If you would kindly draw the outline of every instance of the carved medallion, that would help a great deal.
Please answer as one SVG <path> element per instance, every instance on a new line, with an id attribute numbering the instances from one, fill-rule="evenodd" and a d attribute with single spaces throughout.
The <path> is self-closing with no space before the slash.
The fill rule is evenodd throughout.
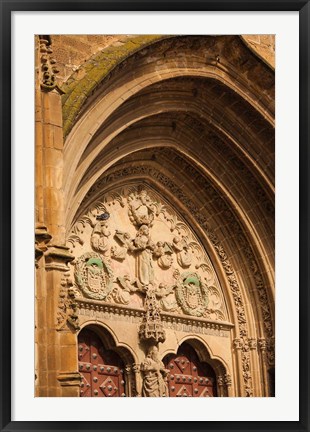
<path id="1" fill-rule="evenodd" d="M 97 300 L 104 300 L 110 292 L 113 286 L 113 274 L 108 261 L 104 260 L 102 256 L 96 253 L 85 253 L 76 261 L 75 268 L 75 279 L 77 284 L 85 296 Z"/>

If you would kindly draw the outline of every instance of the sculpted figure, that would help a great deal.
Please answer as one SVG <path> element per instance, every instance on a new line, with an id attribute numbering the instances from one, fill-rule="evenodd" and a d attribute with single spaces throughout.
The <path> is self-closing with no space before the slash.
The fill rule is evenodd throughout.
<path id="1" fill-rule="evenodd" d="M 177 287 L 174 285 L 170 287 L 169 288 L 166 284 L 160 283 L 158 287 L 155 292 L 156 296 L 159 300 L 159 303 L 163 311 L 172 311 L 176 310 L 178 306 L 176 301 L 175 300 L 175 296 L 169 296 L 175 291 L 173 290 Z M 173 297 L 172 300 L 167 297 Z"/>
<path id="2" fill-rule="evenodd" d="M 129 232 L 122 232 L 118 230 L 117 229 L 114 237 L 120 242 L 122 246 L 118 248 L 116 246 L 112 246 L 111 249 L 111 254 L 112 258 L 123 261 L 126 257 L 129 248 L 131 250 L 132 242 Z"/>
<path id="3" fill-rule="evenodd" d="M 143 375 L 142 397 L 169 397 L 168 388 L 164 378 L 166 377 L 169 371 L 165 369 L 164 365 L 160 359 L 159 359 L 157 346 L 154 345 L 150 348 L 146 357 L 142 363 L 140 369 Z"/>
<path id="4" fill-rule="evenodd" d="M 118 278 L 117 276 L 117 282 L 119 283 L 120 287 L 115 287 L 112 294 L 114 299 L 116 303 L 127 304 L 129 303 L 130 299 L 130 294 L 137 291 L 139 289 L 133 284 L 136 282 L 131 282 L 130 277 L 129 275 L 124 275 L 123 277 L 119 276 Z"/>
<path id="5" fill-rule="evenodd" d="M 192 261 L 192 257 L 190 253 L 189 247 L 188 247 L 186 239 L 178 236 L 177 236 L 173 238 L 173 246 L 176 252 L 178 264 L 182 267 L 188 267 L 191 265 Z"/>
<path id="6" fill-rule="evenodd" d="M 148 225 L 142 225 L 139 229 L 134 240 L 134 246 L 133 250 L 137 253 L 137 276 L 142 285 L 148 285 L 154 281 L 154 273 L 152 259 L 152 254 L 154 249 L 154 245 L 150 237 Z"/>
<path id="7" fill-rule="evenodd" d="M 153 222 L 154 218 L 154 214 L 153 203 L 150 198 L 145 189 L 143 189 L 137 194 L 131 193 L 128 197 L 129 215 L 131 222 L 137 225 L 146 224 L 144 225 L 149 225 Z"/>
<path id="8" fill-rule="evenodd" d="M 109 255 L 109 244 L 108 239 L 111 234 L 109 230 L 108 223 L 106 222 L 98 222 L 95 226 L 92 233 L 91 238 L 91 245 L 95 251 L 99 252 L 100 253 L 105 256 Z"/>
<path id="9" fill-rule="evenodd" d="M 173 258 L 172 255 L 173 251 L 169 244 L 166 242 L 157 241 L 156 247 L 154 251 L 154 256 L 159 259 L 157 259 L 158 264 L 162 269 L 166 269 L 170 268 L 173 262 Z"/>

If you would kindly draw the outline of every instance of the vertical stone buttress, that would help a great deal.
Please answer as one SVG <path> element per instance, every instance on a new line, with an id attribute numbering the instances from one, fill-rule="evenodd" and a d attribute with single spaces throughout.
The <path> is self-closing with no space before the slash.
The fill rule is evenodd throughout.
<path id="1" fill-rule="evenodd" d="M 57 69 L 52 54 L 51 37 L 46 35 L 36 36 L 35 46 L 36 50 L 35 110 L 35 232 L 36 258 L 36 284 L 35 341 L 36 345 L 35 362 L 35 396 L 78 396 L 80 379 L 78 369 L 76 347 L 76 331 L 78 326 L 69 325 L 68 307 L 67 294 L 63 295 L 66 299 L 62 310 L 63 314 L 63 327 L 57 321 L 57 312 L 59 316 L 59 295 L 61 290 L 70 290 L 70 283 L 64 283 L 65 273 L 68 269 L 68 263 L 73 259 L 65 245 L 65 231 L 63 189 L 63 141 L 61 91 L 56 83 Z"/>

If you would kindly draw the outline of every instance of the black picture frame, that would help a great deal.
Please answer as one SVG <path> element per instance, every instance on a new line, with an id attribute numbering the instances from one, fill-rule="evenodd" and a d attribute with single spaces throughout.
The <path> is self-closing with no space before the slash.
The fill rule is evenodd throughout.
<path id="1" fill-rule="evenodd" d="M 1 26 L 1 134 L 0 159 L 1 163 L 0 236 L 1 245 L 0 254 L 0 266 L 1 284 L 0 297 L 1 319 L 0 345 L 1 355 L 0 387 L 1 419 L 1 431 L 83 431 L 133 431 L 146 430 L 163 432 L 167 430 L 189 431 L 193 430 L 224 431 L 240 430 L 259 431 L 279 430 L 309 431 L 309 313 L 310 308 L 309 301 L 309 162 L 309 60 L 309 35 L 310 13 L 309 1 L 299 0 L 241 0 L 237 1 L 219 0 L 210 0 L 192 1 L 186 0 L 152 1 L 146 2 L 142 0 L 128 1 L 81 0 L 69 1 L 47 1 L 43 0 L 23 1 L 0 0 Z M 300 58 L 299 62 L 300 138 L 299 142 L 300 194 L 299 220 L 300 244 L 299 276 L 300 284 L 300 301 L 299 305 L 300 319 L 299 387 L 300 417 L 299 421 L 277 421 L 227 422 L 223 421 L 209 422 L 124 422 L 120 421 L 110 422 L 35 422 L 11 421 L 11 296 L 10 292 L 11 280 L 11 173 L 11 108 L 11 67 L 11 12 L 16 11 L 90 11 L 98 11 L 236 11 L 299 11 L 300 36 L 299 49 Z"/>

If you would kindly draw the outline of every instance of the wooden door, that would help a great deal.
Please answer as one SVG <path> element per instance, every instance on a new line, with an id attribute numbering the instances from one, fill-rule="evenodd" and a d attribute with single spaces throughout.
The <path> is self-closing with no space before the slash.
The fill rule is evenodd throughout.
<path id="1" fill-rule="evenodd" d="M 88 329 L 83 329 L 78 336 L 78 349 L 79 371 L 82 376 L 80 395 L 82 397 L 114 397 L 125 396 L 124 364 L 118 355 L 114 352 L 110 350 L 105 350 L 101 340 L 96 333 Z"/>
<path id="2" fill-rule="evenodd" d="M 216 391 L 216 386 L 215 373 L 209 364 L 200 362 L 196 353 L 193 348 L 186 344 L 183 344 L 180 348 L 177 355 L 169 355 L 164 358 L 164 363 L 166 367 L 170 372 L 168 377 L 169 397 L 212 397 L 217 396 Z"/>

